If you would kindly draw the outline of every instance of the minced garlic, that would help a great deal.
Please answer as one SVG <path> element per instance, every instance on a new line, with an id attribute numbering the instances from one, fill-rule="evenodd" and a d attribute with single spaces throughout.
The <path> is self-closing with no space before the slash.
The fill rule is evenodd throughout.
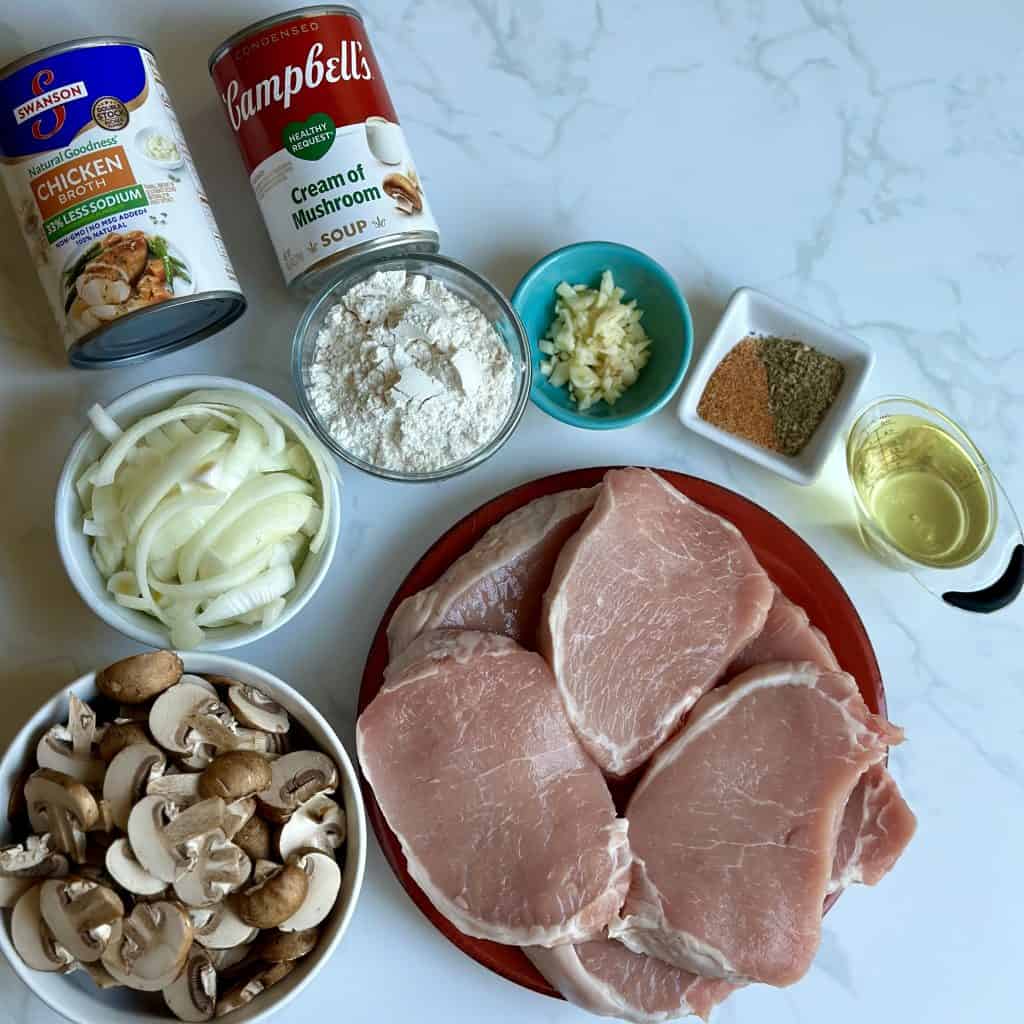
<path id="1" fill-rule="evenodd" d="M 583 411 L 602 399 L 612 406 L 635 381 L 650 357 L 650 341 L 640 322 L 643 315 L 635 300 L 623 303 L 623 290 L 615 285 L 611 271 L 605 269 L 598 289 L 562 282 L 556 289 L 555 317 L 538 347 L 547 358 L 541 364 L 541 371 L 554 387 L 567 387 L 579 410 Z"/>

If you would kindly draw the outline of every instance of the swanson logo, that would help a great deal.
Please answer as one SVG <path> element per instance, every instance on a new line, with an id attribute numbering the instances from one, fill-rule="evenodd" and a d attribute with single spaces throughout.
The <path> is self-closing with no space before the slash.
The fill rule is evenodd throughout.
<path id="1" fill-rule="evenodd" d="M 42 69 L 33 77 L 31 86 L 33 97 L 13 109 L 14 118 L 18 126 L 35 117 L 39 117 L 31 126 L 32 136 L 38 140 L 44 140 L 52 137 L 63 127 L 66 117 L 64 104 L 77 99 L 86 98 L 88 94 L 85 82 L 80 81 L 52 88 L 55 76 L 51 69 Z M 50 112 L 54 118 L 48 131 L 43 126 L 46 118 L 40 116 Z"/>

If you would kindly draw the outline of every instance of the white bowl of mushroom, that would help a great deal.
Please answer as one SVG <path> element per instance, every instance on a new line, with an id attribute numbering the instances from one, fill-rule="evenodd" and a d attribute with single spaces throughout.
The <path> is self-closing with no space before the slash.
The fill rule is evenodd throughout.
<path id="1" fill-rule="evenodd" d="M 22 980 L 49 1006 L 73 1022 L 123 1024 L 173 1020 L 202 1021 L 228 1014 L 238 1024 L 260 1021 L 292 999 L 321 968 L 344 936 L 358 897 L 365 865 L 365 820 L 357 776 L 339 739 L 318 711 L 293 688 L 261 669 L 226 656 L 158 651 L 132 657 L 74 681 L 34 714 L 0 760 L 0 781 L 9 803 L 0 849 L 0 948 Z"/>

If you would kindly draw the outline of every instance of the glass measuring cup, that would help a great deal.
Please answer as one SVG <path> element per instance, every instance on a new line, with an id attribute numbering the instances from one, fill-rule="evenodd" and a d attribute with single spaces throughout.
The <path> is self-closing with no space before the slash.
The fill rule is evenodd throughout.
<path id="1" fill-rule="evenodd" d="M 900 395 L 877 399 L 861 411 L 850 430 L 846 446 L 847 468 L 854 494 L 860 535 L 866 547 L 887 564 L 911 573 L 928 591 L 955 607 L 974 612 L 990 612 L 1006 606 L 1018 596 L 1024 583 L 1024 535 L 1011 502 L 980 451 L 957 423 L 929 405 Z"/>

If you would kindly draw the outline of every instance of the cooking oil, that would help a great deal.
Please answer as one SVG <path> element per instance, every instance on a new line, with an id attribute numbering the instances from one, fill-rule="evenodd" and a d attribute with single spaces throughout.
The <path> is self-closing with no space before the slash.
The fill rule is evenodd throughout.
<path id="1" fill-rule="evenodd" d="M 952 435 L 935 424 L 915 415 L 897 414 L 880 417 L 863 436 L 851 459 L 851 474 L 861 500 L 874 525 L 888 543 L 913 561 L 936 568 L 950 568 L 967 564 L 980 556 L 990 541 L 995 525 L 995 511 L 979 464 Z"/>

